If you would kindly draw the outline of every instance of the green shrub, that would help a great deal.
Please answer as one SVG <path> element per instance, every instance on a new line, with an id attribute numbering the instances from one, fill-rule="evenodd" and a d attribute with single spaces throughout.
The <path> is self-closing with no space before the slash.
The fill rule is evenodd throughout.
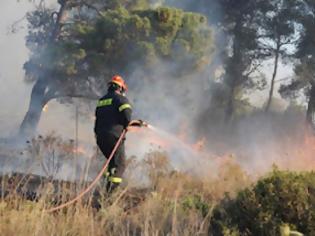
<path id="1" fill-rule="evenodd" d="M 203 217 L 206 217 L 209 211 L 209 204 L 202 199 L 202 196 L 201 196 L 197 194 L 193 195 L 189 195 L 184 198 L 182 202 L 182 206 L 185 210 L 190 211 L 188 210 L 194 209 L 200 212 Z"/>
<path id="2" fill-rule="evenodd" d="M 265 178 L 258 181 L 256 185 L 239 192 L 235 199 L 231 199 L 227 196 L 214 210 L 210 225 L 209 231 L 214 235 L 232 235 L 225 232 L 238 232 L 242 235 L 280 235 L 280 229 L 285 223 L 289 226 L 291 230 L 296 230 L 307 235 L 315 235 L 315 172 L 304 172 L 298 173 L 294 172 L 274 170 L 270 175 Z"/>

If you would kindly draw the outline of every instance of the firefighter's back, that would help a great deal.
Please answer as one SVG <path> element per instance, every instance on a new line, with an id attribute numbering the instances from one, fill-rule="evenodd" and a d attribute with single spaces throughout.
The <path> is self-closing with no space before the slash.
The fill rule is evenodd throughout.
<path id="1" fill-rule="evenodd" d="M 114 92 L 109 92 L 98 101 L 95 115 L 96 117 L 95 125 L 94 130 L 97 135 L 104 135 L 107 133 L 113 134 L 114 136 L 119 137 L 124 128 L 128 125 L 128 121 L 126 121 L 126 115 L 122 112 L 121 108 L 127 104 L 129 105 L 128 99 L 121 95 Z"/>

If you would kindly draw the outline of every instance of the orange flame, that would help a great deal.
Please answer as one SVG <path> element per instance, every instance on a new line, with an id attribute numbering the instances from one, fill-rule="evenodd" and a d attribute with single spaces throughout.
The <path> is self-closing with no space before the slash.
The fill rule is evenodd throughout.
<path id="1" fill-rule="evenodd" d="M 73 153 L 80 154 L 87 154 L 87 150 L 83 147 L 79 146 L 78 148 L 74 148 L 73 151 Z"/>
<path id="2" fill-rule="evenodd" d="M 204 150 L 206 142 L 207 141 L 205 137 L 202 137 L 202 138 L 195 143 L 196 144 L 193 144 L 192 148 L 197 151 L 199 152 Z"/>
<path id="3" fill-rule="evenodd" d="M 43 112 L 47 112 L 48 110 L 48 104 L 47 104 L 42 108 Z"/>

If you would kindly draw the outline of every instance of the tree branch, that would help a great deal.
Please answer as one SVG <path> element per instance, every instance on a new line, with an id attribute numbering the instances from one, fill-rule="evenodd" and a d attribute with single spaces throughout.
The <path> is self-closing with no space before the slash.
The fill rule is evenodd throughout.
<path id="1" fill-rule="evenodd" d="M 258 63 L 252 67 L 244 76 L 245 78 L 246 76 L 246 78 L 250 76 L 250 73 L 251 75 L 254 71 L 258 70 L 256 69 L 260 67 L 262 63 Z"/>
<path id="2" fill-rule="evenodd" d="M 26 18 L 27 15 L 25 14 L 23 17 L 17 20 L 8 27 L 8 33 L 13 33 L 11 34 L 16 33 L 17 33 L 19 26 L 19 24 L 23 22 Z M 22 29 L 22 27 L 19 28 Z"/>
<path id="3" fill-rule="evenodd" d="M 283 81 L 288 81 L 286 80 L 292 79 L 292 76 L 288 76 L 277 80 L 276 79 L 274 83 L 279 83 Z"/>
<path id="4" fill-rule="evenodd" d="M 64 22 L 63 22 L 66 15 L 67 4 L 67 0 L 65 0 L 60 3 L 61 5 L 59 10 L 57 14 L 57 18 L 55 24 L 50 40 L 51 42 L 55 41 L 58 37 L 60 31 Z"/>
<path id="5" fill-rule="evenodd" d="M 100 98 L 97 95 L 93 94 L 79 94 L 73 93 L 65 94 L 55 93 L 55 94 L 50 96 L 48 101 L 51 100 L 59 98 L 84 98 L 90 100 L 97 100 Z M 48 100 L 48 97 L 47 98 Z"/>
<path id="6" fill-rule="evenodd" d="M 81 3 L 82 5 L 87 7 L 95 11 L 96 11 L 96 12 L 99 16 L 103 16 L 102 12 L 96 7 L 91 4 L 90 4 L 83 0 L 82 2 L 81 0 Z"/>

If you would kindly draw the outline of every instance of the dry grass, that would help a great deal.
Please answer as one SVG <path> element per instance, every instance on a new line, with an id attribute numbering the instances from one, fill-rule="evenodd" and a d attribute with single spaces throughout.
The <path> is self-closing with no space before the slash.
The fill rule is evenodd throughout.
<path id="1" fill-rule="evenodd" d="M 249 177 L 244 174 L 239 166 L 229 159 L 218 170 L 217 177 L 198 178 L 186 173 L 182 173 L 172 169 L 167 158 L 163 153 L 156 152 L 147 155 L 146 159 L 139 163 L 130 162 L 131 169 L 138 165 L 150 183 L 143 187 L 133 187 L 124 185 L 110 196 L 100 196 L 99 201 L 101 208 L 97 210 L 92 205 L 91 197 L 68 208 L 55 213 L 49 214 L 44 210 L 52 206 L 51 201 L 52 194 L 48 184 L 44 186 L 44 195 L 36 202 L 26 200 L 13 192 L 0 200 L 0 229 L 1 235 L 100 235 L 175 235 L 208 235 L 208 223 L 212 215 L 212 210 L 215 204 L 228 192 L 232 194 L 251 183 Z"/>

